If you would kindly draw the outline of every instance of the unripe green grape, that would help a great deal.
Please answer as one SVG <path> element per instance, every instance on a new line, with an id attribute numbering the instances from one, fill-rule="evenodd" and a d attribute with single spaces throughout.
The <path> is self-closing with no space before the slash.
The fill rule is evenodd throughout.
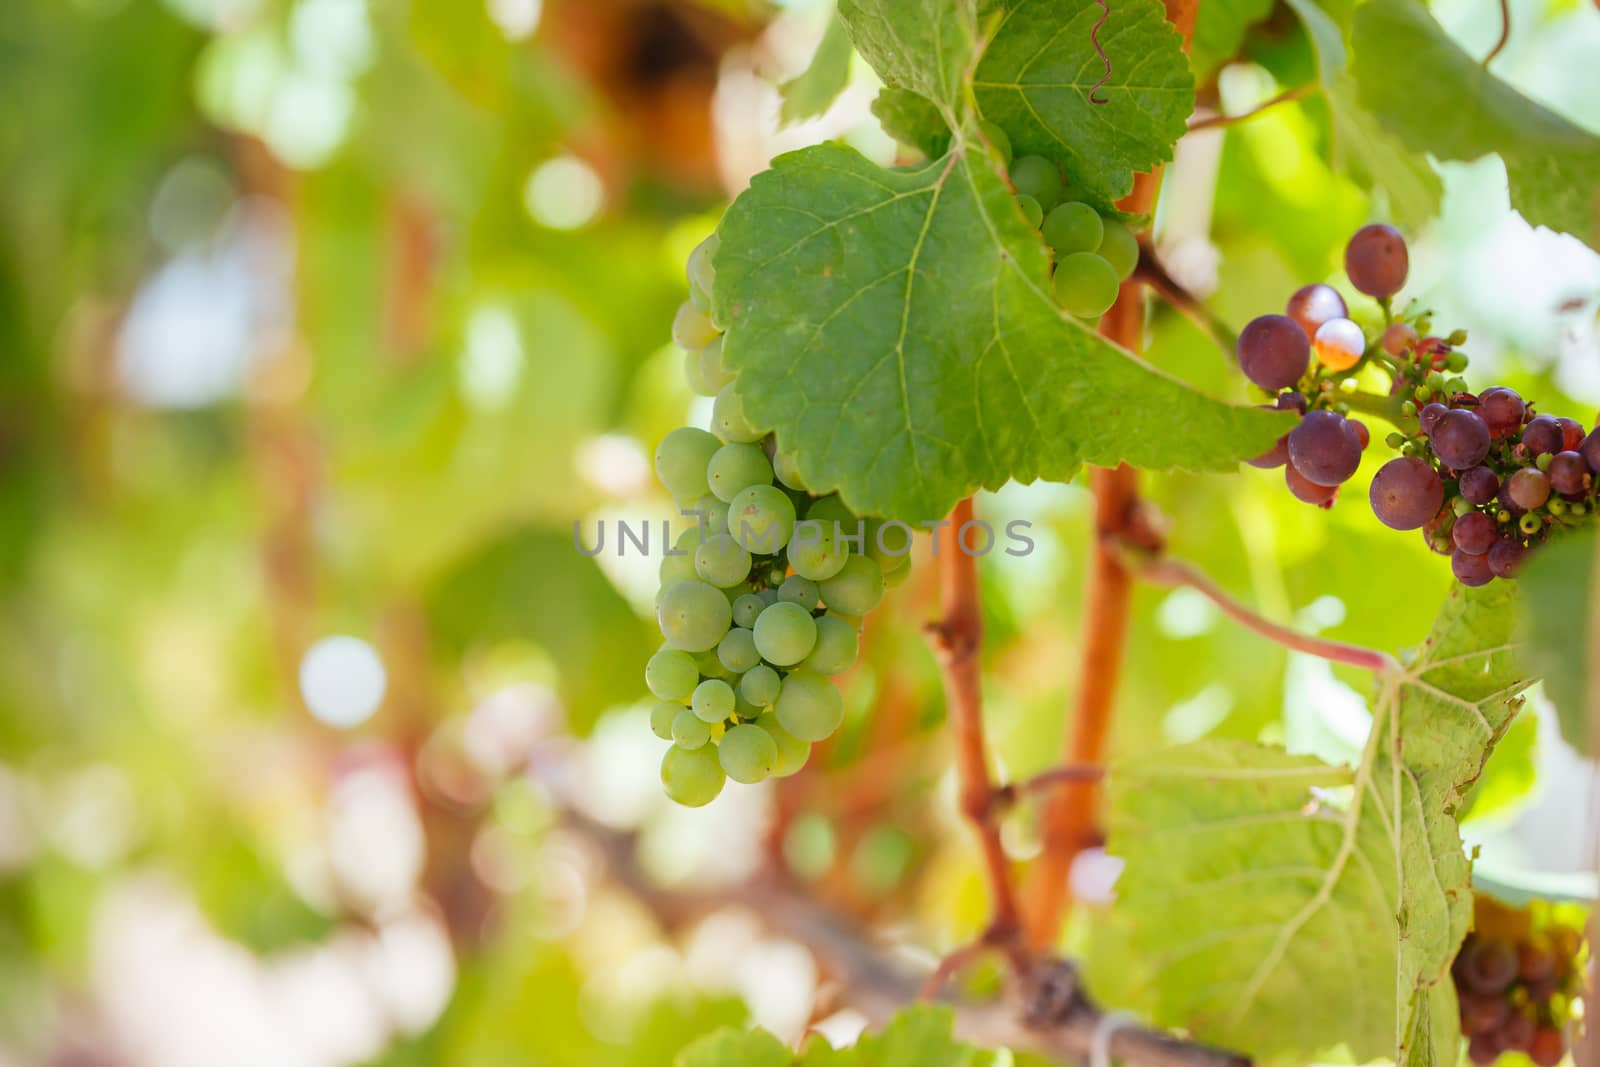
<path id="1" fill-rule="evenodd" d="M 777 553 L 788 543 L 793 533 L 795 521 L 794 504 L 782 490 L 768 485 L 746 487 L 730 501 L 728 520 L 729 534 L 750 553 L 768 555 Z"/>
<path id="2" fill-rule="evenodd" d="M 1104 220 L 1104 233 L 1097 253 L 1111 265 L 1120 281 L 1126 281 L 1132 274 L 1138 263 L 1139 251 L 1137 237 L 1126 225 L 1115 219 Z"/>
<path id="3" fill-rule="evenodd" d="M 1104 224 L 1099 214 L 1087 204 L 1079 202 L 1067 202 L 1058 205 L 1045 217 L 1041 229 L 1045 242 L 1061 256 L 1079 252 L 1093 252 L 1100 246 L 1105 230 Z"/>
<path id="4" fill-rule="evenodd" d="M 695 654 L 696 665 L 702 678 L 712 679 L 727 680 L 734 676 L 723 666 L 717 654 L 715 646 L 712 648 Z"/>
<path id="5" fill-rule="evenodd" d="M 763 609 L 767 606 L 777 603 L 777 592 L 775 588 L 763 588 L 756 591 L 756 596 L 762 601 Z"/>
<path id="6" fill-rule="evenodd" d="M 658 699 L 666 701 L 681 701 L 687 699 L 697 683 L 699 673 L 692 656 L 685 652 L 667 647 L 662 647 L 650 658 L 645 667 L 645 679 L 648 688 Z"/>
<path id="7" fill-rule="evenodd" d="M 797 604 L 808 612 L 817 607 L 820 597 L 819 589 L 815 582 L 797 574 L 787 577 L 778 588 L 779 601 Z"/>
<path id="8" fill-rule="evenodd" d="M 731 606 L 718 588 L 700 581 L 688 580 L 679 583 L 664 591 L 660 598 L 657 613 L 660 631 L 672 647 L 689 652 L 702 652 L 714 647 L 726 631 L 731 620 Z"/>
<path id="9" fill-rule="evenodd" d="M 1054 279 L 1054 287 L 1058 303 L 1071 314 L 1086 318 L 1098 318 L 1108 310 L 1116 300 L 1120 282 L 1115 270 L 1107 260 L 1094 253 L 1080 252 L 1064 256 L 1057 264 Z"/>
<path id="10" fill-rule="evenodd" d="M 903 523 L 889 522 L 875 519 L 868 522 L 866 532 L 865 555 L 878 564 L 885 574 L 899 569 L 908 562 L 913 540 L 912 530 Z"/>
<path id="11" fill-rule="evenodd" d="M 808 742 L 820 741 L 835 733 L 843 719 L 843 702 L 840 693 L 826 677 L 808 669 L 801 668 L 790 672 L 783 682 L 774 709 L 780 725 L 797 739 Z"/>
<path id="12" fill-rule="evenodd" d="M 761 663 L 743 674 L 739 682 L 739 695 L 759 707 L 770 707 L 778 697 L 782 681 L 777 672 L 771 667 Z"/>
<path id="13" fill-rule="evenodd" d="M 849 547 L 837 535 L 838 531 L 834 520 L 808 519 L 796 523 L 793 535 L 787 549 L 789 563 L 798 576 L 814 582 L 830 578 L 843 568 L 850 555 Z"/>
<path id="14" fill-rule="evenodd" d="M 1032 197 L 1044 212 L 1048 212 L 1060 202 L 1063 194 L 1063 183 L 1059 170 L 1053 162 L 1040 156 L 1031 155 L 1016 159 L 1010 168 L 1010 178 L 1017 193 Z"/>
<path id="15" fill-rule="evenodd" d="M 795 737 L 782 727 L 774 714 L 765 714 L 756 720 L 755 725 L 768 733 L 776 746 L 776 758 L 771 773 L 774 778 L 788 777 L 802 769 L 809 758 L 811 745 Z"/>
<path id="16" fill-rule="evenodd" d="M 677 803 L 689 807 L 698 807 L 706 805 L 719 794 L 725 781 L 725 774 L 718 759 L 716 750 L 709 746 L 702 746 L 697 749 L 687 749 L 674 745 L 668 749 L 663 758 L 660 775 L 663 786 L 668 796 Z"/>
<path id="17" fill-rule="evenodd" d="M 989 144 L 1000 157 L 1004 166 L 1010 167 L 1013 157 L 1013 149 L 1008 135 L 997 125 L 986 120 L 979 123 L 980 131 Z"/>
<path id="18" fill-rule="evenodd" d="M 694 565 L 693 552 L 682 555 L 664 555 L 658 567 L 659 589 L 657 596 L 657 606 L 659 607 L 661 597 L 672 587 L 685 581 L 698 580 L 698 575 Z"/>
<path id="19" fill-rule="evenodd" d="M 882 569 L 869 558 L 853 555 L 837 575 L 820 583 L 822 602 L 831 610 L 848 615 L 860 616 L 870 612 L 881 600 L 885 589 Z"/>
<path id="20" fill-rule="evenodd" d="M 672 721 L 671 732 L 674 744 L 685 749 L 698 749 L 710 740 L 710 725 L 689 708 L 681 708 Z"/>
<path id="21" fill-rule="evenodd" d="M 709 679 L 700 683 L 693 691 L 690 706 L 695 716 L 706 723 L 712 724 L 724 721 L 735 711 L 735 695 L 733 689 L 727 682 L 720 679 Z"/>
<path id="22" fill-rule="evenodd" d="M 677 501 L 691 501 L 708 494 L 707 467 L 712 456 L 723 445 L 714 435 L 693 427 L 680 427 L 666 435 L 656 449 L 654 460 L 654 468 L 659 481 Z"/>
<path id="23" fill-rule="evenodd" d="M 726 521 L 728 509 L 727 503 L 719 500 L 710 493 L 699 498 L 687 507 L 685 511 L 699 514 L 690 514 L 687 518 L 694 524 L 692 528 L 696 530 L 703 529 L 706 535 L 725 533 L 727 529 Z"/>
<path id="24" fill-rule="evenodd" d="M 709 296 L 714 290 L 715 271 L 713 265 L 713 259 L 719 243 L 718 236 L 714 233 L 703 240 L 691 251 L 686 264 L 686 278 L 690 285 L 699 288 Z"/>
<path id="25" fill-rule="evenodd" d="M 773 468 L 764 451 L 755 444 L 733 443 L 722 446 L 712 457 L 708 465 L 707 478 L 712 494 L 723 502 L 730 501 L 741 490 L 754 485 L 771 485 Z"/>
<path id="26" fill-rule="evenodd" d="M 687 351 L 684 356 L 683 364 L 684 378 L 690 390 L 698 396 L 714 397 L 726 383 L 718 381 L 706 375 L 702 364 L 701 353 L 696 351 Z"/>
<path id="27" fill-rule="evenodd" d="M 730 672 L 741 675 L 759 664 L 760 656 L 755 644 L 752 631 L 747 628 L 737 627 L 732 629 L 724 636 L 717 649 L 719 660 Z"/>
<path id="28" fill-rule="evenodd" d="M 697 285 L 690 284 L 688 290 L 688 300 L 697 309 L 710 315 L 712 310 L 710 294 L 707 293 Z"/>
<path id="29" fill-rule="evenodd" d="M 689 301 L 685 301 L 677 310 L 672 324 L 671 333 L 674 343 L 686 350 L 699 350 L 718 336 L 719 331 L 713 326 L 707 313 L 696 307 Z"/>
<path id="30" fill-rule="evenodd" d="M 750 554 L 727 533 L 712 535 L 695 551 L 694 558 L 695 569 L 700 579 L 719 588 L 735 586 L 744 581 L 749 574 L 751 565 Z"/>
<path id="31" fill-rule="evenodd" d="M 1041 224 L 1044 217 L 1044 212 L 1036 199 L 1027 195 L 1016 195 L 1015 200 L 1025 220 L 1031 229 L 1037 229 Z"/>
<path id="32" fill-rule="evenodd" d="M 775 479 L 787 488 L 801 492 L 806 492 L 808 488 L 799 474 L 797 463 L 792 453 L 777 451 L 774 455 L 772 463 Z"/>
<path id="33" fill-rule="evenodd" d="M 745 415 L 742 401 L 734 391 L 734 384 L 729 384 L 718 393 L 713 404 L 712 425 L 717 435 L 727 442 L 750 443 L 758 440 L 764 435 L 750 423 Z"/>
<path id="34" fill-rule="evenodd" d="M 741 692 L 735 691 L 735 715 L 741 722 L 751 722 L 758 718 L 764 713 L 765 709 L 745 698 Z"/>
<path id="35" fill-rule="evenodd" d="M 910 576 L 911 568 L 907 563 L 884 573 L 884 580 L 886 589 L 894 589 L 903 584 Z"/>
<path id="36" fill-rule="evenodd" d="M 860 520 L 837 493 L 815 499 L 808 507 L 804 517 L 831 524 L 836 522 L 852 535 L 856 532 L 856 523 Z"/>
<path id="37" fill-rule="evenodd" d="M 672 724 L 678 713 L 686 710 L 683 704 L 669 701 L 660 701 L 653 706 L 650 715 L 650 726 L 653 733 L 660 739 L 668 741 L 673 741 Z"/>
<path id="38" fill-rule="evenodd" d="M 734 381 L 735 375 L 725 365 L 722 358 L 723 348 L 723 337 L 719 336 L 694 353 L 697 363 L 697 377 L 710 387 L 710 392 L 700 394 L 714 396 L 722 389 Z"/>
<path id="39" fill-rule="evenodd" d="M 720 764 L 729 777 L 744 784 L 756 784 L 770 776 L 777 761 L 778 753 L 774 737 L 754 724 L 742 724 L 729 729 L 718 745 L 718 756 Z"/>
<path id="40" fill-rule="evenodd" d="M 731 607 L 733 625 L 747 629 L 753 628 L 756 620 L 766 604 L 760 597 L 752 593 L 744 593 L 737 597 Z"/>
<path id="41" fill-rule="evenodd" d="M 859 651 L 859 637 L 854 627 L 833 615 L 825 615 L 815 620 L 817 636 L 813 649 L 801 666 L 823 675 L 839 674 L 847 669 L 854 663 Z"/>
<path id="42" fill-rule="evenodd" d="M 811 652 L 817 637 L 815 621 L 806 609 L 798 604 L 781 601 L 763 610 L 753 630 L 756 646 L 764 659 L 780 667 L 798 664 Z"/>

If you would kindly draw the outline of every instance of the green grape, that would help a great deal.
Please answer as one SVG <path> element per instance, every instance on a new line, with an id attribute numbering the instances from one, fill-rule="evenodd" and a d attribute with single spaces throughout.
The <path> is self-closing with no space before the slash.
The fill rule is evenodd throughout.
<path id="1" fill-rule="evenodd" d="M 759 664 L 760 656 L 755 645 L 752 631 L 748 628 L 734 627 L 724 636 L 717 649 L 719 660 L 731 673 L 742 674 Z"/>
<path id="2" fill-rule="evenodd" d="M 822 602 L 831 610 L 853 616 L 864 615 L 877 606 L 884 593 L 884 581 L 882 569 L 865 556 L 852 556 L 843 569 L 836 575 L 820 584 Z"/>
<path id="3" fill-rule="evenodd" d="M 814 500 L 807 509 L 805 517 L 830 524 L 837 522 L 847 533 L 853 534 L 856 530 L 857 517 L 837 494 L 832 494 Z"/>
<path id="4" fill-rule="evenodd" d="M 703 395 L 714 396 L 735 380 L 735 374 L 725 366 L 722 358 L 723 346 L 723 338 L 719 336 L 695 353 L 697 369 L 696 376 L 710 388 L 710 392 L 696 391 Z"/>
<path id="5" fill-rule="evenodd" d="M 1095 251 L 1101 244 L 1104 232 L 1104 224 L 1098 213 L 1089 205 L 1079 202 L 1066 202 L 1055 207 L 1044 220 L 1041 230 L 1045 240 L 1059 255 Z"/>
<path id="6" fill-rule="evenodd" d="M 715 646 L 713 648 L 694 654 L 696 665 L 700 675 L 705 678 L 721 679 L 725 680 L 732 676 L 722 664 L 717 654 Z"/>
<path id="7" fill-rule="evenodd" d="M 790 672 L 784 680 L 775 705 L 775 713 L 781 726 L 797 739 L 808 742 L 820 741 L 835 733 L 843 719 L 843 702 L 840 693 L 826 677 L 808 669 L 801 668 Z"/>
<path id="8" fill-rule="evenodd" d="M 1017 158 L 1010 168 L 1010 178 L 1018 194 L 1032 197 L 1044 212 L 1048 212 L 1059 203 L 1063 195 L 1063 183 L 1059 170 L 1053 162 L 1036 154 Z"/>
<path id="9" fill-rule="evenodd" d="M 778 588 L 779 601 L 794 603 L 809 611 L 817 607 L 820 599 L 820 592 L 815 582 L 797 574 L 785 578 Z"/>
<path id="10" fill-rule="evenodd" d="M 659 589 L 657 596 L 657 606 L 659 606 L 661 596 L 673 586 L 685 581 L 697 580 L 698 576 L 694 565 L 693 554 L 689 553 L 684 555 L 664 555 L 658 567 Z"/>
<path id="11" fill-rule="evenodd" d="M 687 699 L 698 680 L 698 669 L 691 654 L 664 646 L 650 658 L 645 667 L 645 676 L 647 687 L 657 698 L 667 701 L 681 701 Z"/>
<path id="12" fill-rule="evenodd" d="M 796 522 L 794 504 L 783 491 L 773 486 L 747 486 L 730 501 L 728 520 L 730 535 L 750 553 L 768 555 L 775 554 L 789 542 Z"/>
<path id="13" fill-rule="evenodd" d="M 686 263 L 686 276 L 690 285 L 698 288 L 709 296 L 714 290 L 715 273 L 712 261 L 719 243 L 717 235 L 713 233 L 702 241 L 691 252 Z"/>
<path id="14" fill-rule="evenodd" d="M 911 573 L 911 568 L 907 565 L 903 565 L 893 570 L 885 572 L 884 577 L 886 589 L 897 588 L 905 582 Z"/>
<path id="15" fill-rule="evenodd" d="M 874 520 L 869 521 L 867 528 L 865 555 L 878 564 L 885 574 L 902 568 L 909 560 L 913 537 L 910 527 L 903 523 Z"/>
<path id="16" fill-rule="evenodd" d="M 650 715 L 650 726 L 653 733 L 660 739 L 669 741 L 673 740 L 672 724 L 678 713 L 686 710 L 682 704 L 669 701 L 660 701 L 653 706 Z"/>
<path id="17" fill-rule="evenodd" d="M 1031 229 L 1037 229 L 1041 224 L 1044 217 L 1044 212 L 1038 201 L 1034 197 L 1024 194 L 1019 194 L 1014 198 L 1025 220 Z"/>
<path id="18" fill-rule="evenodd" d="M 666 435 L 656 449 L 654 460 L 655 472 L 662 485 L 679 501 L 692 501 L 711 492 L 707 480 L 707 467 L 712 456 L 723 445 L 714 435 L 693 427 L 680 427 Z"/>
<path id="19" fill-rule="evenodd" d="M 755 593 L 762 602 L 764 608 L 778 602 L 777 597 L 777 592 L 775 588 L 762 588 Z"/>
<path id="20" fill-rule="evenodd" d="M 774 738 L 766 731 L 754 725 L 738 725 L 728 730 L 718 746 L 718 759 L 728 777 L 745 784 L 756 784 L 770 776 L 777 761 L 778 754 Z"/>
<path id="21" fill-rule="evenodd" d="M 838 535 L 839 531 L 834 520 L 818 520 L 809 518 L 796 523 L 793 535 L 787 548 L 788 562 L 798 576 L 815 582 L 831 577 L 843 568 L 850 555 L 849 548 Z"/>
<path id="22" fill-rule="evenodd" d="M 1126 281 L 1133 273 L 1139 258 L 1139 248 L 1136 235 L 1119 220 L 1105 220 L 1103 240 L 1096 252 L 1109 263 L 1121 281 Z"/>
<path id="23" fill-rule="evenodd" d="M 687 708 L 681 708 L 673 718 L 671 726 L 671 734 L 674 744 L 685 749 L 698 749 L 710 740 L 710 725 L 698 717 L 695 712 Z"/>
<path id="24" fill-rule="evenodd" d="M 712 457 L 708 464 L 707 477 L 712 494 L 721 501 L 731 501 L 739 491 L 754 485 L 770 485 L 773 477 L 773 468 L 764 451 L 755 444 L 734 443 L 722 446 Z"/>
<path id="25" fill-rule="evenodd" d="M 736 691 L 735 715 L 740 721 L 749 722 L 753 721 L 763 714 L 764 709 L 745 698 L 742 693 Z"/>
<path id="26" fill-rule="evenodd" d="M 758 619 L 753 631 L 756 646 L 764 660 L 781 667 L 799 664 L 811 651 L 817 636 L 815 621 L 806 609 L 797 604 L 781 601 L 766 608 Z"/>
<path id="27" fill-rule="evenodd" d="M 773 458 L 773 467 L 774 475 L 779 483 L 788 488 L 800 492 L 806 492 L 808 488 L 799 474 L 797 464 L 793 454 L 777 451 Z"/>
<path id="28" fill-rule="evenodd" d="M 710 679 L 702 682 L 694 689 L 690 706 L 695 716 L 705 723 L 713 724 L 725 721 L 735 710 L 735 695 L 731 686 L 725 681 L 718 679 Z"/>
<path id="29" fill-rule="evenodd" d="M 696 549 L 694 556 L 695 570 L 701 580 L 720 588 L 736 586 L 743 582 L 749 575 L 751 564 L 750 554 L 734 540 L 731 535 L 724 533 L 712 536 Z"/>
<path id="30" fill-rule="evenodd" d="M 766 605 L 759 596 L 752 593 L 745 593 L 736 598 L 732 606 L 732 620 L 735 625 L 747 629 L 752 629 L 759 615 Z"/>
<path id="31" fill-rule="evenodd" d="M 698 396 L 714 397 L 726 383 L 717 381 L 705 375 L 700 352 L 689 351 L 684 354 L 683 366 L 684 376 L 690 390 Z"/>
<path id="32" fill-rule="evenodd" d="M 709 316 L 712 311 L 710 295 L 697 285 L 690 283 L 688 293 L 688 300 L 696 308 Z"/>
<path id="33" fill-rule="evenodd" d="M 758 707 L 770 707 L 777 699 L 782 681 L 777 672 L 772 667 L 761 664 L 752 668 L 741 677 L 739 684 L 739 695 Z"/>
<path id="34" fill-rule="evenodd" d="M 668 796 L 677 803 L 689 807 L 698 807 L 706 805 L 719 794 L 726 780 L 715 749 L 706 745 L 692 750 L 674 745 L 668 749 L 663 758 L 660 775 L 663 786 Z"/>
<path id="35" fill-rule="evenodd" d="M 680 532 L 674 542 L 674 552 L 682 553 L 686 556 L 692 558 L 694 552 L 701 544 L 709 531 L 703 532 L 699 522 L 691 522 L 689 526 Z"/>
<path id="36" fill-rule="evenodd" d="M 1120 282 L 1116 272 L 1107 260 L 1094 253 L 1080 252 L 1065 256 L 1057 264 L 1053 281 L 1058 303 L 1071 314 L 1086 318 L 1098 318 L 1111 308 L 1116 299 Z"/>
<path id="37" fill-rule="evenodd" d="M 750 443 L 758 440 L 764 435 L 750 423 L 745 415 L 742 401 L 734 391 L 734 385 L 729 384 L 718 393 L 713 404 L 712 427 L 723 440 L 736 443 Z"/>
<path id="38" fill-rule="evenodd" d="M 1013 149 L 1008 135 L 997 125 L 988 121 L 980 121 L 979 126 L 980 132 L 999 156 L 1005 166 L 1009 167 L 1013 158 Z"/>
<path id="39" fill-rule="evenodd" d="M 731 619 L 731 608 L 725 596 L 716 587 L 700 581 L 688 580 L 679 583 L 664 591 L 659 600 L 657 615 L 661 632 L 672 647 L 689 652 L 701 652 L 713 648 L 727 630 Z"/>
<path id="40" fill-rule="evenodd" d="M 691 529 L 698 531 L 703 530 L 706 536 L 726 532 L 727 504 L 708 493 L 699 498 L 683 509 L 687 514 L 686 519 L 692 523 Z"/>
<path id="41" fill-rule="evenodd" d="M 809 757 L 811 745 L 796 738 L 784 729 L 774 714 L 766 714 L 755 720 L 755 725 L 767 732 L 775 744 L 776 758 L 771 773 L 773 777 L 782 778 L 792 775 L 803 768 Z"/>
<path id="42" fill-rule="evenodd" d="M 833 615 L 825 615 L 816 619 L 817 637 L 813 650 L 801 666 L 823 675 L 839 674 L 849 668 L 858 656 L 859 642 L 858 634 L 853 626 Z"/>
<path id="43" fill-rule="evenodd" d="M 692 351 L 699 350 L 716 338 L 719 332 L 712 324 L 708 314 L 695 306 L 691 301 L 685 301 L 677 310 L 671 328 L 672 340 L 681 348 Z"/>

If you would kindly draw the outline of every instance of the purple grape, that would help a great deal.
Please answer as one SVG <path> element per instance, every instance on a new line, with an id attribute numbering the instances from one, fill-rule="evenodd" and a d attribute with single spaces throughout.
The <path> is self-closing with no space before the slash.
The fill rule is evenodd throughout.
<path id="1" fill-rule="evenodd" d="M 1274 391 L 1293 385 L 1305 374 L 1310 361 L 1310 343 L 1303 330 L 1290 318 L 1284 315 L 1268 314 L 1253 319 L 1240 334 L 1237 353 L 1241 369 L 1247 378 L 1261 388 Z"/>
<path id="2" fill-rule="evenodd" d="M 1451 556 L 1452 572 L 1459 582 L 1465 586 L 1474 587 L 1485 585 L 1493 579 L 1494 575 L 1489 566 L 1487 556 L 1482 554 L 1471 554 L 1457 549 Z"/>
<path id="3" fill-rule="evenodd" d="M 1528 551 L 1520 541 L 1510 538 L 1502 538 L 1491 547 L 1487 555 L 1489 565 L 1492 572 L 1499 577 L 1509 579 L 1514 577 Z"/>
<path id="4" fill-rule="evenodd" d="M 1331 411 L 1319 410 L 1306 413 L 1300 424 L 1288 433 L 1288 449 L 1290 462 L 1306 480 L 1323 487 L 1336 487 L 1348 479 L 1359 466 L 1361 450 L 1359 438 L 1343 416 Z"/>
<path id="5" fill-rule="evenodd" d="M 1457 518 L 1452 528 L 1452 541 L 1456 548 L 1469 554 L 1480 555 L 1488 552 L 1498 538 L 1497 525 L 1491 516 L 1481 511 L 1470 511 Z"/>
<path id="6" fill-rule="evenodd" d="M 1500 489 L 1500 480 L 1493 470 L 1485 466 L 1476 466 L 1462 472 L 1458 482 L 1460 495 L 1474 505 L 1485 505 L 1494 500 Z"/>
<path id="7" fill-rule="evenodd" d="M 1436 472 L 1424 461 L 1416 457 L 1400 457 L 1389 461 L 1374 475 L 1369 492 L 1369 501 L 1374 512 L 1381 522 L 1393 529 L 1404 530 L 1421 528 L 1439 513 L 1443 502 L 1443 485 Z"/>
<path id="8" fill-rule="evenodd" d="M 1547 471 L 1551 487 L 1558 493 L 1569 498 L 1579 498 L 1586 493 L 1591 481 L 1589 469 L 1582 455 L 1575 451 L 1562 451 L 1553 456 Z"/>
<path id="9" fill-rule="evenodd" d="M 1556 418 L 1546 415 L 1540 415 L 1530 420 L 1522 432 L 1521 441 L 1532 457 L 1547 453 L 1555 453 L 1563 450 L 1565 435 L 1559 422 Z"/>
<path id="10" fill-rule="evenodd" d="M 1308 338 L 1312 338 L 1323 323 L 1332 319 L 1346 317 L 1348 309 L 1343 297 L 1332 287 L 1319 283 L 1305 286 L 1299 289 L 1290 297 L 1286 307 L 1286 314 L 1299 325 Z"/>
<path id="11" fill-rule="evenodd" d="M 1534 467 L 1519 469 L 1506 481 L 1503 494 L 1524 511 L 1531 511 L 1541 506 L 1548 500 L 1551 490 L 1550 478 L 1543 472 Z"/>
<path id="12" fill-rule="evenodd" d="M 1472 411 L 1458 409 L 1446 412 L 1438 418 L 1430 435 L 1433 450 L 1443 464 L 1455 470 L 1463 470 L 1479 465 L 1487 455 L 1491 444 L 1489 431 L 1482 418 Z"/>
<path id="13" fill-rule="evenodd" d="M 1558 416 L 1557 421 L 1563 430 L 1563 451 L 1573 451 L 1578 449 L 1585 435 L 1581 424 L 1570 418 Z"/>
<path id="14" fill-rule="evenodd" d="M 1323 486 L 1309 480 L 1297 469 L 1292 461 L 1284 466 L 1286 484 L 1293 495 L 1303 502 L 1324 508 L 1331 508 L 1338 494 L 1338 486 Z"/>
<path id="15" fill-rule="evenodd" d="M 1307 400 L 1304 395 L 1297 391 L 1291 390 L 1280 393 L 1275 399 L 1275 409 L 1280 410 L 1293 410 L 1304 416 L 1308 408 Z"/>
<path id="16" fill-rule="evenodd" d="M 1288 461 L 1287 434 L 1279 437 L 1273 447 L 1267 451 L 1246 461 L 1249 465 L 1261 469 L 1272 469 L 1283 465 Z"/>
<path id="17" fill-rule="evenodd" d="M 1443 404 L 1436 402 L 1430 402 L 1421 409 L 1418 415 L 1423 434 L 1430 434 L 1440 418 L 1450 410 Z"/>
<path id="18" fill-rule="evenodd" d="M 1346 272 L 1355 288 L 1375 298 L 1387 298 L 1398 292 L 1404 284 L 1408 273 L 1408 250 L 1403 236 L 1394 227 L 1375 223 L 1363 227 L 1353 235 L 1346 248 L 1345 257 Z"/>
<path id="19" fill-rule="evenodd" d="M 1367 448 L 1370 442 L 1370 433 L 1365 424 L 1358 420 L 1352 419 L 1347 421 L 1351 429 L 1355 434 L 1360 447 L 1363 451 Z"/>
<path id="20" fill-rule="evenodd" d="M 1506 387 L 1492 387 L 1479 394 L 1478 412 L 1489 428 L 1493 438 L 1502 439 L 1515 433 L 1522 424 L 1525 411 L 1524 402 L 1516 392 Z"/>

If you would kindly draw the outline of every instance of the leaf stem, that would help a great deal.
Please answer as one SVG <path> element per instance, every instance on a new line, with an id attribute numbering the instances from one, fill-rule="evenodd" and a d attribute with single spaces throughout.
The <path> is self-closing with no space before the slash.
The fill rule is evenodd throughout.
<path id="1" fill-rule="evenodd" d="M 1482 61 L 1482 66 L 1487 68 L 1494 59 L 1501 53 L 1508 43 L 1511 31 L 1511 15 L 1509 7 L 1509 0 L 1499 0 L 1502 28 L 1500 36 L 1494 46 Z"/>
<path id="2" fill-rule="evenodd" d="M 1410 431 L 1415 430 L 1415 418 L 1404 414 L 1402 406 L 1405 398 L 1396 396 L 1382 396 L 1366 392 L 1358 391 L 1350 394 L 1343 394 L 1338 398 L 1353 412 L 1380 418 L 1401 430 Z"/>
<path id="3" fill-rule="evenodd" d="M 1175 309 L 1208 334 L 1215 343 L 1231 356 L 1237 348 L 1238 338 L 1236 333 L 1202 301 L 1174 279 L 1157 257 L 1149 241 L 1141 238 L 1138 261 L 1133 278 L 1147 286 Z"/>
<path id="4" fill-rule="evenodd" d="M 1267 110 L 1284 103 L 1302 99 L 1318 91 L 1321 87 L 1314 83 L 1307 83 L 1282 92 L 1247 111 L 1234 115 L 1215 115 L 1193 121 L 1187 126 L 1187 132 L 1226 127 L 1252 118 Z"/>

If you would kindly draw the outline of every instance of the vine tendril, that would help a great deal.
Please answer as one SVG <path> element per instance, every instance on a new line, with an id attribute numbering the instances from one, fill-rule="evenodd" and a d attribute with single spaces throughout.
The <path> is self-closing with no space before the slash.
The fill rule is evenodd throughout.
<path id="1" fill-rule="evenodd" d="M 1110 12 L 1108 0 L 1096 0 L 1103 13 L 1091 29 L 1090 36 L 1093 47 L 1103 64 L 1103 74 L 1099 81 L 1090 89 L 1088 97 L 1090 104 L 1103 105 L 1110 101 L 1103 96 L 1097 95 L 1112 76 L 1112 64 L 1098 37 L 1099 32 L 1109 18 Z"/>

